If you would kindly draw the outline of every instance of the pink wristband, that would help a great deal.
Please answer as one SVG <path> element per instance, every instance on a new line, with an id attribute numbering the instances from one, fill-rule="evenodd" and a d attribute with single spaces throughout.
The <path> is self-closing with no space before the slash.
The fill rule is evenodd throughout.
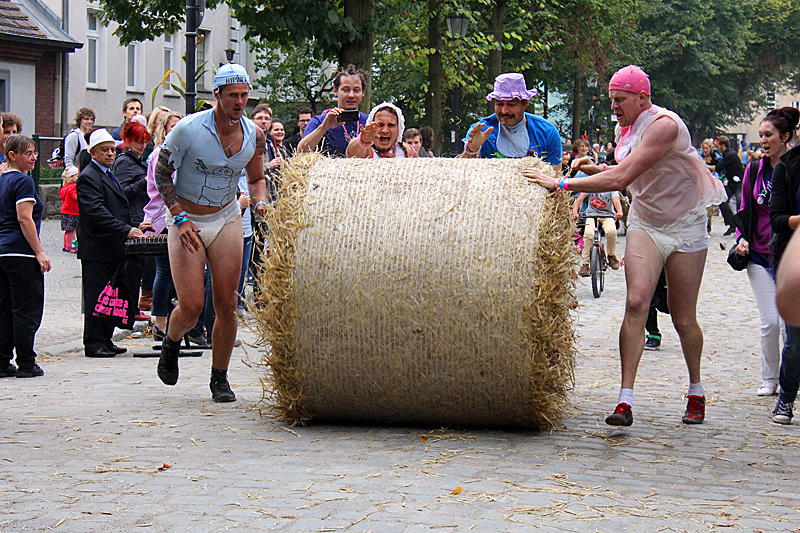
<path id="1" fill-rule="evenodd" d="M 360 134 L 359 135 L 357 139 L 360 145 L 364 148 L 368 148 L 372 146 L 373 142 L 371 141 L 367 142 L 363 141 Z"/>
<path id="2" fill-rule="evenodd" d="M 606 171 L 610 168 L 609 167 L 607 164 L 603 163 L 598 166 L 603 169 L 601 170 Z"/>
<path id="3" fill-rule="evenodd" d="M 569 177 L 567 176 L 568 177 L 564 177 L 563 188 L 563 190 L 568 191 L 569 189 Z"/>

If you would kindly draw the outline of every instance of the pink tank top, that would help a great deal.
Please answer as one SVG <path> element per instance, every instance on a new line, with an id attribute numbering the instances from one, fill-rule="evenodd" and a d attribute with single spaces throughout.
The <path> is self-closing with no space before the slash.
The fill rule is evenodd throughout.
<path id="1" fill-rule="evenodd" d="M 636 148 L 645 130 L 658 118 L 667 117 L 677 123 L 679 130 L 675 146 L 658 162 L 628 186 L 633 198 L 629 218 L 635 226 L 652 227 L 662 232 L 679 233 L 692 227 L 697 228 L 696 220 L 706 216 L 706 207 L 720 203 L 727 198 L 722 183 L 713 177 L 691 143 L 691 138 L 685 124 L 678 115 L 654 104 L 650 109 L 642 112 L 625 136 L 621 135 L 621 128 L 617 127 L 617 140 L 619 145 L 615 153 L 619 162 Z M 686 239 L 692 239 L 696 235 L 686 235 Z M 697 240 L 705 235 L 697 235 Z M 705 233 L 705 225 L 701 227 Z"/>

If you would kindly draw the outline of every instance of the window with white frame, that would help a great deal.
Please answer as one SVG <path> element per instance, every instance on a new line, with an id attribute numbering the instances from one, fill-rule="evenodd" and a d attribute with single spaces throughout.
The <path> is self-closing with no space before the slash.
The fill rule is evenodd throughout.
<path id="1" fill-rule="evenodd" d="M 175 46 L 174 35 L 170 34 L 165 34 L 163 38 L 164 43 L 163 54 L 163 68 L 164 76 L 168 72 L 177 68 L 175 57 Z M 176 95 L 177 93 L 172 87 L 171 82 L 177 82 L 177 77 L 170 75 L 164 88 L 164 94 L 169 95 Z"/>
<path id="2" fill-rule="evenodd" d="M 211 31 L 203 29 L 198 29 L 198 35 L 196 43 L 196 66 L 203 74 L 199 76 L 196 82 L 196 90 L 200 90 L 205 91 L 210 90 L 208 84 L 206 82 L 206 78 L 210 69 L 207 65 L 203 65 L 204 62 L 211 59 L 208 53 L 211 49 L 211 45 L 210 41 Z"/>
<path id="3" fill-rule="evenodd" d="M 99 87 L 101 78 L 102 52 L 101 27 L 101 23 L 98 12 L 89 10 L 87 13 L 86 40 L 87 62 L 87 68 L 86 85 L 89 87 Z"/>
<path id="4" fill-rule="evenodd" d="M 127 46 L 126 57 L 126 63 L 127 67 L 126 72 L 126 91 L 136 91 L 137 87 L 138 78 L 140 74 L 138 70 L 139 48 L 138 43 L 132 43 Z"/>

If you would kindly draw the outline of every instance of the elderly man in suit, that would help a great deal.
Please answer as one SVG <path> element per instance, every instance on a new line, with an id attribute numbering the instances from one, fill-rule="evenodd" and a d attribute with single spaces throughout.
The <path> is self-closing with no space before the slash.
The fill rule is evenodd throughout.
<path id="1" fill-rule="evenodd" d="M 90 135 L 88 149 L 93 161 L 82 170 L 76 185 L 79 214 L 78 238 L 80 243 L 77 256 L 81 261 L 85 319 L 83 339 L 86 357 L 110 358 L 127 350 L 114 345 L 112 341 L 114 326 L 102 318 L 92 316 L 92 311 L 101 292 L 124 259 L 124 243 L 127 238 L 141 238 L 150 223 L 142 223 L 138 228 L 131 225 L 128 200 L 110 169 L 114 163 L 116 152 L 114 138 L 104 129 L 98 129 Z"/>

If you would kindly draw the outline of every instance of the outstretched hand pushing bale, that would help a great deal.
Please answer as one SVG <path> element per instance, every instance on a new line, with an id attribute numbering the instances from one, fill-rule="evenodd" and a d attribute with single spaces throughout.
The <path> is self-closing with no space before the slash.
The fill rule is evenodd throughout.
<path id="1" fill-rule="evenodd" d="M 269 345 L 263 360 L 268 369 L 262 381 L 266 406 L 281 420 L 301 424 L 311 419 L 481 426 L 552 427 L 563 414 L 573 379 L 574 339 L 570 310 L 575 303 L 569 273 L 575 262 L 568 198 L 527 183 L 519 171 L 532 165 L 547 171 L 553 168 L 535 158 L 482 160 L 452 159 L 337 160 L 311 154 L 294 157 L 283 172 L 283 188 L 275 210 L 268 214 L 270 252 L 260 276 L 262 289 L 254 309 L 261 341 Z"/>

